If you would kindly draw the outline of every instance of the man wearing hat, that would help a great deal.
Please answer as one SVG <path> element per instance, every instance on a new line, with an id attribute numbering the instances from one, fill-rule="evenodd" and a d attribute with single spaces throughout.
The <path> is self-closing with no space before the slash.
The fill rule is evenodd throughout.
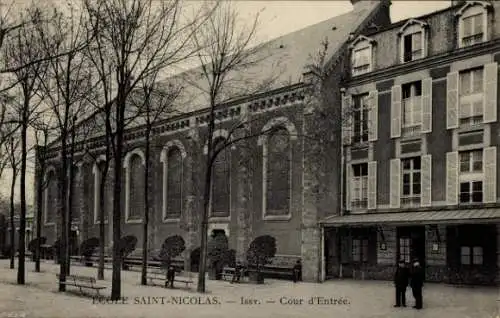
<path id="1" fill-rule="evenodd" d="M 400 307 L 401 305 L 406 308 L 406 289 L 408 285 L 409 281 L 409 271 L 406 265 L 404 260 L 400 260 L 396 269 L 394 277 L 394 281 L 396 292 L 396 303 L 393 307 Z"/>
<path id="2" fill-rule="evenodd" d="M 414 298 L 415 298 L 415 306 L 412 308 L 418 309 L 422 309 L 423 306 L 422 291 L 424 279 L 425 279 L 423 270 L 418 259 L 414 259 L 413 262 L 413 269 L 411 275 L 411 286 Z"/>

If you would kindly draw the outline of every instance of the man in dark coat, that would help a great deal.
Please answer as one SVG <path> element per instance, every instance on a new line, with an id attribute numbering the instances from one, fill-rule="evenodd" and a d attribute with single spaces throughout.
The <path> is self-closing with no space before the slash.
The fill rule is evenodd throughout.
<path id="1" fill-rule="evenodd" d="M 167 279 L 165 283 L 165 287 L 168 287 L 170 284 L 170 288 L 174 288 L 175 273 L 175 269 L 174 266 L 170 265 L 168 268 L 166 276 Z"/>
<path id="2" fill-rule="evenodd" d="M 296 282 L 301 280 L 302 267 L 301 262 L 300 260 L 297 260 L 296 263 L 293 268 L 293 282 L 296 283 Z"/>
<path id="3" fill-rule="evenodd" d="M 243 267 L 238 261 L 235 267 L 234 272 L 231 283 L 238 282 L 239 284 L 241 276 Z"/>
<path id="4" fill-rule="evenodd" d="M 400 260 L 394 276 L 394 281 L 396 293 L 396 303 L 393 307 L 400 307 L 401 305 L 406 308 L 406 289 L 409 283 L 409 279 L 410 275 L 409 271 L 405 264 L 404 260 Z"/>
<path id="5" fill-rule="evenodd" d="M 415 298 L 415 306 L 412 308 L 418 309 L 422 309 L 423 305 L 423 301 L 422 290 L 425 277 L 424 276 L 424 272 L 418 260 L 414 260 L 413 265 L 413 269 L 411 275 L 411 286 L 414 298 Z"/>

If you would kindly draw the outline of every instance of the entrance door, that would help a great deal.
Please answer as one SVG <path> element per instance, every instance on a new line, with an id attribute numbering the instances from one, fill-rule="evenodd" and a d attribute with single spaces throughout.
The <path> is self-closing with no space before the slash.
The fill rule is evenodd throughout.
<path id="1" fill-rule="evenodd" d="M 425 267 L 425 226 L 419 226 L 417 227 L 404 227 L 398 228 L 398 252 L 397 254 L 398 260 L 402 259 L 406 261 L 404 262 L 411 263 L 414 259 L 418 259 L 424 269 Z"/>

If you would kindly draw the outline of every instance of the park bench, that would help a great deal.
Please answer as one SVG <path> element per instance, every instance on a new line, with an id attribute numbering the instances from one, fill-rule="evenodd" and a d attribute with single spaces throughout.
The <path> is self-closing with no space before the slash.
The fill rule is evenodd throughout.
<path id="1" fill-rule="evenodd" d="M 149 281 L 153 286 L 155 281 L 160 281 L 162 286 L 164 286 L 166 281 L 166 270 L 161 268 L 156 268 L 148 267 L 147 274 L 147 278 Z M 189 278 L 176 276 L 174 279 L 174 282 L 183 283 L 187 286 L 184 287 L 188 288 L 190 284 L 195 283 Z"/>
<path id="2" fill-rule="evenodd" d="M 265 275 L 269 277 L 278 278 L 282 278 L 286 277 L 288 279 L 293 279 L 294 271 L 294 267 L 296 263 L 300 258 L 299 256 L 287 255 L 276 255 L 271 261 L 270 263 L 265 265 L 261 272 Z"/>
<path id="3" fill-rule="evenodd" d="M 99 290 L 107 288 L 104 286 L 100 286 L 96 284 L 96 279 L 93 277 L 85 276 L 71 275 L 67 275 L 66 277 L 66 281 L 63 283 L 67 286 L 73 286 L 79 288 L 80 291 L 83 295 L 83 289 L 90 289 L 95 291 L 98 297 L 99 296 L 100 296 Z M 56 275 L 59 280 L 60 276 L 61 275 L 57 274 Z"/>
<path id="4" fill-rule="evenodd" d="M 224 280 L 232 281 L 233 277 L 235 273 L 235 268 L 233 267 L 224 266 L 223 269 L 221 276 L 221 279 Z M 240 280 L 244 280 L 247 275 L 247 270 L 244 268 L 242 268 L 240 275 Z"/>

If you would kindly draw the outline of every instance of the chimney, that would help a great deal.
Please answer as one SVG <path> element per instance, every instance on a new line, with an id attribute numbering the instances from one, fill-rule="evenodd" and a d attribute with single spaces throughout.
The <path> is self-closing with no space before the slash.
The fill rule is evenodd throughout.
<path id="1" fill-rule="evenodd" d="M 452 6 L 455 6 L 464 4 L 467 1 L 463 0 L 452 0 L 451 2 Z"/>

